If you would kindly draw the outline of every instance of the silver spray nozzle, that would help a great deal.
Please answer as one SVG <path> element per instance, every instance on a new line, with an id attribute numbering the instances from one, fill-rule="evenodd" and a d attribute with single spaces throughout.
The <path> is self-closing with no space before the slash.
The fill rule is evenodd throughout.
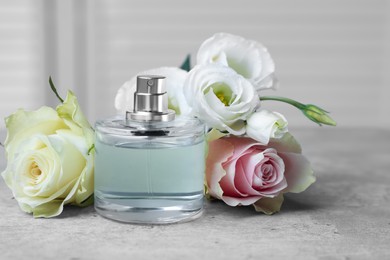
<path id="1" fill-rule="evenodd" d="M 168 109 L 168 98 L 167 93 L 165 87 L 165 77 L 156 75 L 141 75 L 137 77 L 137 84 L 136 91 L 134 94 L 134 108 L 132 112 L 126 112 L 126 118 L 131 120 L 140 121 L 172 121 L 175 117 L 175 112 Z"/>

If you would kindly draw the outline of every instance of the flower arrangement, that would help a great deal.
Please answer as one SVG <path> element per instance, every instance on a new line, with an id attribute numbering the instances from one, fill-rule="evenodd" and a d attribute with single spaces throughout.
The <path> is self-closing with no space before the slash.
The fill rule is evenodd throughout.
<path id="1" fill-rule="evenodd" d="M 335 121 L 329 117 L 328 112 L 314 105 L 306 105 L 287 98 L 261 95 L 262 90 L 273 88 L 276 83 L 274 62 L 265 47 L 256 41 L 225 33 L 218 33 L 202 43 L 197 54 L 197 64 L 191 69 L 188 57 L 180 69 L 175 67 L 162 67 L 141 72 L 140 74 L 157 74 L 166 75 L 169 103 L 169 108 L 175 110 L 177 114 L 195 116 L 203 120 L 210 129 L 208 136 L 209 149 L 206 165 L 206 192 L 209 197 L 219 199 L 231 206 L 244 206 L 253 205 L 257 211 L 269 214 L 279 211 L 283 201 L 283 194 L 288 192 L 299 193 L 308 188 L 315 180 L 309 161 L 303 156 L 299 143 L 288 131 L 288 122 L 282 114 L 268 110 L 262 106 L 262 101 L 271 100 L 285 102 L 294 106 L 302 111 L 306 117 L 318 124 L 336 125 Z M 120 114 L 131 110 L 132 98 L 136 85 L 136 76 L 119 88 L 114 104 Z"/>
<path id="2" fill-rule="evenodd" d="M 308 188 L 315 180 L 309 161 L 303 156 L 299 142 L 288 132 L 288 122 L 282 114 L 268 110 L 263 107 L 263 102 L 269 100 L 285 102 L 294 106 L 302 111 L 306 117 L 319 124 L 336 125 L 335 121 L 329 117 L 328 112 L 314 105 L 306 105 L 287 98 L 261 95 L 264 89 L 274 88 L 277 83 L 274 62 L 268 50 L 260 43 L 234 35 L 219 32 L 205 41 L 198 50 L 196 65 L 191 69 L 189 55 L 181 67 L 162 67 L 139 73 L 165 75 L 168 94 L 169 108 L 175 110 L 178 116 L 195 116 L 204 121 L 209 128 L 208 137 L 208 153 L 206 163 L 205 192 L 208 197 L 218 199 L 230 206 L 244 206 L 253 205 L 256 210 L 268 214 L 272 214 L 280 210 L 283 200 L 283 194 L 289 192 L 298 193 Z M 93 196 L 94 132 L 87 120 L 80 110 L 76 97 L 69 91 L 65 101 L 59 96 L 50 80 L 53 91 L 62 103 L 55 110 L 46 106 L 31 112 L 19 110 L 6 119 L 8 134 L 4 146 L 7 154 L 8 164 L 2 175 L 23 211 L 33 213 L 34 217 L 52 217 L 60 214 L 65 204 L 81 206 L 91 205 Z M 115 106 L 118 112 L 122 114 L 132 110 L 133 96 L 136 85 L 135 76 L 119 89 L 115 99 Z"/>

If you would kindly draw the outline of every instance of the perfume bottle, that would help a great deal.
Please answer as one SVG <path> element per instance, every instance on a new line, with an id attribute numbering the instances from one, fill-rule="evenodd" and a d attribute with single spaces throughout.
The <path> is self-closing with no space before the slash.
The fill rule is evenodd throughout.
<path id="1" fill-rule="evenodd" d="M 134 110 L 126 112 L 126 116 L 97 121 L 95 126 L 96 132 L 95 149 L 96 153 L 95 166 L 95 210 L 104 217 L 124 222 L 158 224 L 179 222 L 194 219 L 201 215 L 203 209 L 204 187 L 205 157 L 206 148 L 205 139 L 205 125 L 197 118 L 176 117 L 174 111 L 168 109 L 168 99 L 163 76 L 156 76 L 146 75 L 137 77 L 137 86 L 134 95 Z"/>

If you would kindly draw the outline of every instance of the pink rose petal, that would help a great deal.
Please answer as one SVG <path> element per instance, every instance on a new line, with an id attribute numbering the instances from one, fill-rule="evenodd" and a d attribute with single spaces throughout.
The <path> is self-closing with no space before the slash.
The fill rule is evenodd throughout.
<path id="1" fill-rule="evenodd" d="M 286 167 L 285 176 L 288 185 L 284 191 L 285 192 L 299 193 L 307 189 L 311 184 L 315 182 L 316 179 L 313 173 L 310 163 L 304 156 L 300 154 L 290 153 L 279 153 L 284 162 Z"/>
<path id="2" fill-rule="evenodd" d="M 246 206 L 251 205 L 263 197 L 259 196 L 253 196 L 244 198 L 240 198 L 225 196 L 223 196 L 222 199 L 227 205 L 232 206 L 236 206 L 241 205 Z"/>
<path id="3" fill-rule="evenodd" d="M 237 162 L 236 173 L 235 181 L 234 183 L 235 187 L 243 193 L 244 193 L 248 196 L 249 195 L 256 196 L 260 196 L 261 194 L 252 187 L 252 183 L 249 183 L 247 178 L 245 174 L 244 168 L 242 160 L 239 160 L 238 164 Z"/>
<path id="4" fill-rule="evenodd" d="M 231 136 L 225 139 L 233 145 L 234 149 L 233 158 L 236 158 L 242 155 L 242 153 L 246 151 L 248 149 L 253 146 L 258 145 L 258 143 L 252 139 L 248 138 L 239 137 L 233 136 Z"/>
<path id="5" fill-rule="evenodd" d="M 226 175 L 222 177 L 222 178 L 219 183 L 223 191 L 224 195 L 236 197 L 245 197 L 248 195 L 237 190 L 234 183 L 235 181 L 236 167 L 236 163 L 238 158 L 235 159 L 230 161 L 222 165 L 226 172 Z"/>
<path id="6" fill-rule="evenodd" d="M 245 173 L 245 175 L 249 183 L 252 185 L 253 179 L 253 175 L 255 171 L 255 169 L 259 162 L 263 160 L 264 159 L 264 155 L 261 153 L 259 153 L 259 150 L 252 150 L 250 154 L 241 157 L 240 160 L 241 161 L 243 165 L 243 169 Z"/>
<path id="7" fill-rule="evenodd" d="M 269 214 L 279 211 L 283 200 L 283 193 L 288 192 L 300 192 L 304 190 L 315 181 L 312 170 L 309 163 L 304 156 L 301 155 L 301 149 L 299 143 L 295 140 L 293 136 L 288 133 L 278 140 L 274 139 L 270 141 L 269 145 L 265 146 L 247 137 L 227 136 L 210 143 L 210 152 L 207 161 L 207 182 L 211 195 L 222 200 L 227 204 L 231 206 L 244 205 L 249 205 L 253 204 L 256 210 Z"/>
<path id="8" fill-rule="evenodd" d="M 221 199 L 223 192 L 219 184 L 219 182 L 226 173 L 222 167 L 222 163 L 226 161 L 233 155 L 233 151 L 234 147 L 230 143 L 225 141 L 222 139 L 218 139 L 209 143 L 209 151 L 206 162 L 206 179 L 209 189 L 210 194 L 215 197 Z"/>

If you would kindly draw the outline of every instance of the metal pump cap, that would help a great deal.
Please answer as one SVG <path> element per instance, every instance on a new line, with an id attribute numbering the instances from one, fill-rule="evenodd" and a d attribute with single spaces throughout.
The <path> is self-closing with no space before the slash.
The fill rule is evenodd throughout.
<path id="1" fill-rule="evenodd" d="M 156 75 L 141 75 L 137 77 L 137 84 L 136 91 L 134 94 L 134 107 L 133 112 L 126 111 L 126 119 L 137 121 L 172 121 L 175 117 L 175 111 L 168 109 L 168 98 L 167 93 L 165 87 L 165 77 Z"/>

